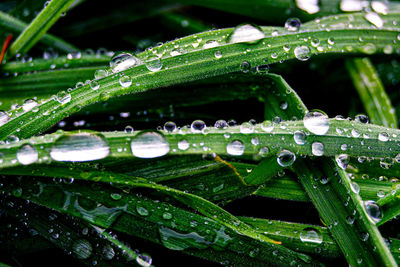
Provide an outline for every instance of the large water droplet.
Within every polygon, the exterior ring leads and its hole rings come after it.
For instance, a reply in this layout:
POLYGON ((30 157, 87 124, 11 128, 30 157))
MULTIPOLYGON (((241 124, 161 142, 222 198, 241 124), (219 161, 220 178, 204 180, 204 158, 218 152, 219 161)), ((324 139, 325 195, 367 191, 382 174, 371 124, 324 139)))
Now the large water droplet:
POLYGON ((109 146, 107 142, 103 136, 97 134, 85 133, 77 133, 79 134, 68 135, 62 136, 58 139, 56 141, 50 152, 50 156, 53 160, 60 161, 78 162, 95 160, 102 159, 108 156, 110 150, 109 146))
POLYGON ((304 228, 300 233, 300 240, 303 242, 318 244, 321 244, 323 240, 323 237, 321 233, 317 230, 313 228, 304 228))
POLYGON ((79 239, 74 242, 72 246, 72 250, 75 256, 79 259, 87 259, 91 256, 93 248, 90 242, 84 239, 79 239))
POLYGON ((324 153, 324 145, 320 142, 314 142, 312 145, 312 154, 315 156, 322 156, 324 153))
POLYGON ((204 121, 200 120, 196 120, 192 122, 191 127, 190 127, 192 132, 194 133, 198 133, 204 131, 206 128, 206 123, 205 125, 204 121))
POLYGON ((242 42, 249 43, 256 43, 260 40, 265 38, 265 34, 260 27, 249 24, 244 24, 236 27, 231 34, 228 39, 230 43, 244 43, 242 42))
POLYGON ((341 154, 336 156, 336 161, 339 167, 344 170, 346 169, 349 163, 349 156, 346 154, 341 154))
POLYGON ((328 132, 330 124, 328 117, 328 116, 318 111, 311 111, 306 114, 303 119, 303 123, 306 129, 310 131, 312 133, 318 135, 324 135, 328 132))
POLYGON ((319 7, 319 0, 296 0, 296 4, 298 8, 303 10, 310 14, 314 14, 318 12, 319 12, 320 8, 319 7))
POLYGON ((294 50, 294 54, 297 59, 303 61, 305 61, 309 59, 311 54, 310 50, 307 46, 303 45, 299 46, 297 46, 294 50))
POLYGON ((227 145, 226 149, 227 153, 234 156, 238 156, 243 155, 244 151, 245 151, 245 147, 243 143, 242 142, 238 140, 234 140, 227 145))
POLYGON ((117 73, 121 71, 123 71, 133 66, 134 66, 140 62, 138 58, 135 57, 128 53, 120 53, 113 57, 111 61, 110 62, 110 66, 112 70, 113 73, 117 73))
POLYGON ((280 166, 285 167, 291 166, 295 161, 296 159, 296 155, 292 152, 288 150, 282 150, 277 156, 277 161, 280 166))
POLYGON ((135 136, 131 143, 131 149, 133 155, 139 158, 153 158, 163 156, 169 152, 170 148, 169 144, 165 137, 159 133, 155 132, 142 132, 135 136))
POLYGON ((17 152, 17 159, 21 164, 26 165, 32 164, 38 160, 38 154, 37 150, 31 145, 29 144, 25 144, 19 148, 17 152))
POLYGON ((385 132, 381 132, 380 134, 379 132, 378 139, 379 140, 383 142, 385 142, 389 140, 389 135, 385 132))
POLYGON ((25 100, 22 106, 23 111, 25 111, 26 112, 31 110, 37 106, 38 106, 38 104, 35 100, 31 99, 26 99, 28 100, 25 100))
POLYGON ((364 17, 365 17, 366 21, 367 20, 371 23, 378 28, 384 27, 383 26, 384 22, 382 18, 376 13, 374 12, 367 12, 364 17))
POLYGON ((374 201, 370 200, 363 202, 364 206, 369 218, 370 218, 372 222, 377 223, 381 221, 383 215, 378 204, 374 201))

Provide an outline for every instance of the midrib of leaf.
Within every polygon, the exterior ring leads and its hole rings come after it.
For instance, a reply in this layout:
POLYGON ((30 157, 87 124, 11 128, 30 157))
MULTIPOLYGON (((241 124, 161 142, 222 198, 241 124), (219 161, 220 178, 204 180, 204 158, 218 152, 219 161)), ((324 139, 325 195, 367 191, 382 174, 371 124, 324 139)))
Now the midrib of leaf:
MULTIPOLYGON (((13 33, 20 33, 25 29, 27 28, 28 24, 13 17, 5 13, 0 11, 0 26, 4 29, 13 33)), ((68 53, 66 52, 78 51, 78 48, 53 35, 49 34, 44 34, 40 40, 40 42, 50 47, 52 47, 59 51, 68 53)))
POLYGON ((365 109, 372 123, 393 128, 397 128, 397 121, 395 111, 389 97, 385 91, 382 83, 370 59, 368 58, 355 58, 346 60, 346 66, 348 70, 361 99, 365 109))
MULTIPOLYGON (((317 29, 319 24, 312 22, 303 26, 300 32, 287 32, 280 28, 263 28, 267 36, 264 40, 266 45, 261 42, 255 45, 241 44, 225 44, 218 47, 204 50, 193 51, 183 55, 163 58, 162 61, 165 67, 157 73, 149 72, 144 65, 140 65, 115 75, 99 80, 100 89, 94 91, 90 89, 88 85, 77 89, 71 92, 72 101, 63 105, 52 99, 40 105, 37 113, 28 112, 2 126, 0 137, 3 141, 9 134, 14 134, 22 138, 26 138, 46 129, 74 111, 89 104, 112 97, 180 83, 223 74, 239 70, 239 66, 243 61, 247 61, 254 66, 262 64, 274 63, 283 60, 294 58, 293 50, 296 45, 305 44, 302 38, 307 37, 312 32, 315 37, 320 39, 321 44, 326 44, 328 38, 333 37, 337 43, 328 51, 326 45, 324 52, 331 53, 356 52, 359 46, 359 40, 355 40, 354 36, 360 36, 364 38, 366 43, 374 44, 379 51, 389 44, 396 48, 396 44, 391 41, 397 37, 397 29, 392 27, 379 29, 374 28, 364 19, 362 14, 353 14, 353 25, 358 25, 357 29, 347 29, 348 16, 340 16, 336 19, 328 18, 319 22, 327 24, 323 30, 317 29), (131 87, 123 89, 119 86, 119 75, 127 75, 131 77, 133 82, 131 87), (40 118, 50 110, 56 111, 50 119, 44 120, 35 118, 40 118), (283 52, 282 44, 287 43, 292 46, 290 54, 283 52), (275 29, 281 30, 281 36, 271 38, 270 33, 275 29), (217 60, 214 56, 215 51, 221 51, 224 56, 217 60), (336 26, 328 32, 326 30, 333 21, 336 26), (277 58, 269 58, 273 52, 279 52, 277 58), (376 39, 371 37, 371 31, 375 33, 376 39), (251 48, 250 52, 243 53, 247 48, 251 48), (19 125, 22 120, 24 125, 19 125), (15 130, 19 128, 19 133, 15 130), (339 22, 343 23, 337 26, 339 22)), ((232 32, 232 28, 223 30, 211 31, 170 42, 154 49, 165 49, 166 53, 172 50, 175 44, 183 46, 188 45, 200 38, 204 41, 222 39, 232 32)), ((385 16, 385 21, 391 21, 398 17, 395 13, 385 16)), ((151 52, 147 51, 137 55, 145 60, 151 52)), ((321 53, 315 48, 308 44, 312 54, 321 53)))
POLYGON ((8 59, 13 57, 19 53, 24 54, 28 52, 36 43, 59 18, 62 12, 66 12, 68 8, 75 0, 52 0, 24 30, 18 37, 11 45, 8 51, 7 55, 8 59))

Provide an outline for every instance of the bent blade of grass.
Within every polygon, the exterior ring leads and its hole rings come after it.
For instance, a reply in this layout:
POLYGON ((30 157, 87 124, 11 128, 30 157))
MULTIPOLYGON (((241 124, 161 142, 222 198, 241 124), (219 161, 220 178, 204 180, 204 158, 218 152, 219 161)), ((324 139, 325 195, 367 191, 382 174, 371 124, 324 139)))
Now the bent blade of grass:
MULTIPOLYGON (((11 120, 1 127, 0 138, 2 140, 13 133, 21 138, 26 138, 43 131, 62 119, 83 107, 96 102, 120 95, 141 92, 147 90, 229 73, 240 70, 241 64, 245 61, 254 66, 273 63, 295 58, 294 48, 305 44, 310 51, 310 55, 322 53, 352 53, 371 52, 371 46, 377 52, 381 52, 384 47, 390 44, 396 49, 397 43, 393 44, 393 40, 397 38, 400 29, 394 27, 392 21, 398 19, 398 14, 390 13, 384 17, 385 26, 379 29, 376 28, 363 18, 363 14, 351 14, 353 28, 349 28, 349 16, 345 15, 327 18, 305 24, 299 32, 289 32, 282 28, 263 28, 266 38, 256 44, 234 43, 226 43, 225 39, 232 33, 233 29, 226 29, 206 32, 176 40, 154 48, 153 51, 163 51, 164 55, 161 59, 163 67, 159 72, 149 72, 144 63, 114 75, 98 80, 100 86, 99 90, 90 90, 89 85, 76 89, 70 93, 71 99, 68 103, 60 102, 50 98, 38 107, 39 111, 35 114, 29 111, 15 119, 13 115, 11 120), (191 44, 200 38, 202 39, 200 47, 208 41, 213 40, 219 42, 220 46, 207 49, 195 49, 191 44), (303 40, 311 34, 320 39, 320 48, 319 50, 303 40), (131 78, 132 85, 126 88, 122 88, 119 83, 119 78, 122 74, 131 78), (176 45, 183 49, 181 55, 173 56, 168 54, 174 50, 176 45), (38 119, 51 110, 55 110, 54 116, 46 120, 38 119), (359 40, 355 36, 364 38, 367 46, 359 48, 359 40), (328 38, 335 38, 335 46, 328 45, 328 38), (222 58, 215 58, 216 51, 222 52, 222 58), (282 44, 290 45, 289 51, 285 51, 282 44), (270 36, 274 30, 278 31, 278 36, 270 36), (372 31, 377 38, 372 38, 372 31), (250 53, 245 50, 251 48, 250 53)), ((153 54, 150 50, 137 55, 145 62, 153 54)))
MULTIPOLYGON (((246 258, 249 256, 241 253, 257 248, 252 244, 257 244, 265 250, 256 255, 256 259, 271 262, 271 256, 277 251, 279 255, 284 256, 276 259, 281 265, 285 265, 293 261, 300 262, 305 265, 315 266, 316 262, 312 261, 308 256, 294 252, 283 247, 249 237, 219 221, 217 216, 209 219, 195 213, 189 212, 160 200, 145 197, 135 194, 127 193, 120 189, 98 185, 97 189, 89 184, 55 184, 48 180, 36 181, 31 177, 27 177, 26 183, 17 183, 11 179, 7 180, 3 189, 9 192, 14 192, 19 186, 23 192, 22 197, 31 201, 84 219, 92 223, 109 229, 113 228, 145 238, 157 243, 162 242, 169 248, 173 248, 164 243, 170 238, 176 241, 182 249, 187 248, 205 249, 209 247, 215 248, 217 251, 230 250, 240 254, 246 258), (134 215, 128 224, 120 228, 118 223, 125 214, 134 215), (178 234, 186 231, 197 233, 198 237, 195 241, 178 234), (110 218, 106 220, 107 225, 97 217, 98 213, 105 214, 108 209, 112 213, 109 213, 110 218), (37 194, 28 188, 36 187, 41 186, 41 193, 37 194), (93 205, 103 208, 97 211, 92 209, 93 205), (142 229, 134 232, 135 225, 142 229), (169 213, 170 219, 166 218, 164 213, 169 213), (251 246, 242 246, 249 241, 251 246), (151 230, 150 234, 140 235, 151 230), (168 233, 175 234, 171 237, 168 233)), ((264 235, 255 231, 259 236, 264 235)))
MULTIPOLYGON (((3 30, 13 33, 19 34, 25 30, 29 25, 5 13, 0 11, 0 25, 3 30)), ((50 34, 44 34, 39 41, 43 44, 49 47, 52 47, 58 51, 67 53, 69 52, 78 51, 78 48, 72 45, 57 37, 50 34)))
POLYGON ((371 120, 372 123, 393 128, 397 128, 397 122, 395 110, 373 65, 369 58, 355 58, 346 60, 346 66, 348 70, 366 111, 371 120))
POLYGON ((11 45, 8 51, 7 55, 8 59, 13 57, 19 53, 22 54, 26 54, 40 39, 47 31, 59 18, 63 12, 66 12, 69 7, 76 0, 53 0, 46 6, 44 8, 38 15, 24 30, 18 37, 11 45))

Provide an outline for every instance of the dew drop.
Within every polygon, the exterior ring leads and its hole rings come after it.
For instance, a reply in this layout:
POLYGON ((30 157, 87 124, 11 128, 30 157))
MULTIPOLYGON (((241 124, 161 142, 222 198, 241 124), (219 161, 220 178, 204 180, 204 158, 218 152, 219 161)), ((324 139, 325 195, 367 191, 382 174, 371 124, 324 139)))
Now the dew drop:
POLYGON ((139 215, 143 216, 147 216, 149 215, 149 211, 145 208, 141 206, 136 206, 136 211, 137 211, 139 215))
POLYGON ((368 116, 367 116, 363 114, 359 114, 355 116, 355 121, 357 122, 366 124, 369 123, 369 119, 368 116))
POLYGON ((21 164, 26 165, 32 164, 38 160, 38 154, 37 150, 31 145, 29 144, 25 144, 19 148, 17 152, 17 159, 21 164))
POLYGON ((378 204, 374 201, 370 200, 363 202, 364 207, 368 215, 368 216, 372 222, 377 223, 381 221, 383 215, 378 204))
POLYGON ((299 46, 297 46, 294 50, 294 54, 297 59, 301 61, 306 61, 310 58, 310 54, 311 54, 310 50, 307 46, 303 45, 299 46))
POLYGON ((298 31, 300 29, 301 25, 301 23, 299 19, 297 18, 289 18, 285 23, 285 29, 289 31, 298 31))
POLYGON ((91 256, 93 248, 90 242, 84 239, 79 239, 75 241, 72 246, 72 250, 75 255, 78 259, 87 259, 91 256))
POLYGON ((120 85, 125 88, 131 86, 132 82, 131 78, 129 76, 123 75, 122 75, 119 80, 120 85))
POLYGON ((175 132, 177 130, 177 126, 176 126, 175 122, 169 121, 170 122, 166 122, 163 127, 164 131, 169 132, 175 132))
POLYGON ((200 120, 196 120, 194 121, 193 121, 190 127, 192 132, 194 133, 198 133, 202 132, 206 129, 206 125, 204 121, 200 120))
POLYGON ((265 121, 261 124, 261 129, 266 132, 268 133, 272 132, 274 128, 274 124, 270 121, 267 120, 265 121))
POLYGON ((373 12, 368 12, 364 15, 365 19, 378 28, 384 27, 383 26, 384 22, 383 20, 377 13, 373 12))
POLYGON ((219 46, 219 43, 217 41, 213 40, 211 40, 207 41, 203 46, 203 49, 207 49, 212 48, 219 46))
POLYGON ((145 253, 144 253, 137 255, 136 261, 138 264, 139 265, 143 267, 147 267, 151 266, 152 262, 152 260, 151 256, 145 253))
POLYGON ((299 130, 295 132, 293 136, 294 138, 295 143, 299 145, 304 145, 306 141, 306 136, 304 132, 299 130))
POLYGON ((380 141, 385 142, 389 140, 389 135, 385 132, 381 132, 380 134, 379 132, 378 139, 380 141))
POLYGON ((55 100, 61 104, 64 104, 62 105, 69 103, 71 100, 71 95, 68 93, 64 91, 62 91, 56 94, 58 95, 55 96, 55 100))
POLYGON ((277 161, 280 166, 285 167, 291 166, 295 161, 296 159, 296 155, 292 152, 288 150, 282 150, 282 151, 278 153, 277 157, 277 161))
POLYGON ((295 1, 298 8, 303 10, 307 12, 309 14, 313 14, 318 13, 320 9, 319 6, 319 0, 297 0, 295 1))
POLYGON ((93 79, 90 83, 90 86, 92 90, 96 90, 100 88, 100 86, 98 82, 94 80, 93 79))
POLYGON ((64 135, 57 139, 55 143, 50 152, 50 156, 53 160, 60 161, 78 162, 95 160, 102 159, 108 156, 110 149, 105 138, 101 135, 97 135, 89 133, 77 133, 79 134, 68 135, 64 135))
POLYGON ((145 65, 148 70, 154 72, 161 70, 163 65, 161 61, 158 57, 151 57, 146 61, 145 65))
POLYGON ((336 156, 336 161, 339 167, 343 170, 345 170, 347 167, 349 163, 349 156, 346 154, 341 154, 336 156))
POLYGON ((228 39, 230 44, 231 43, 252 43, 250 44, 256 43, 260 40, 265 38, 265 34, 260 27, 249 24, 243 24, 236 27, 231 34, 228 39))
POLYGON ((129 125, 125 127, 124 130, 125 133, 133 133, 134 132, 134 128, 131 126, 129 125))
POLYGON ((328 132, 330 124, 329 120, 327 115, 322 113, 318 111, 311 111, 306 114, 303 119, 303 123, 306 129, 310 131, 312 133, 318 135, 324 135, 328 132))
POLYGON ((10 117, 7 112, 3 111, 0 110, 0 126, 1 126, 8 122, 10 118, 10 117))
POLYGON ((250 71, 251 67, 250 63, 246 62, 248 61, 243 61, 245 62, 242 62, 240 66, 240 70, 244 73, 248 73, 250 71))
POLYGON ((26 112, 31 110, 37 106, 38 106, 38 104, 35 100, 31 99, 26 99, 28 100, 25 100, 22 106, 23 111, 26 112))
POLYGON ((183 150, 183 151, 188 149, 190 145, 188 141, 184 140, 182 140, 178 142, 178 149, 183 150))
POLYGON ((360 189, 359 185, 355 182, 351 182, 350 185, 351 190, 356 194, 359 194, 360 190, 360 189))
POLYGON ((323 156, 324 152, 324 145, 320 142, 314 142, 312 145, 312 154, 315 156, 323 156))
POLYGON ((108 76, 108 71, 103 69, 99 69, 98 71, 97 69, 94 75, 95 79, 98 80, 96 79, 101 79, 108 76))
POLYGON ((217 129, 224 129, 228 128, 229 125, 228 124, 225 120, 219 120, 215 122, 214 127, 217 129))
POLYGON ((135 157, 142 158, 153 158, 163 156, 167 154, 170 150, 169 144, 165 137, 159 133, 155 132, 141 132, 134 137, 130 144, 132 153, 135 157))
POLYGON ((317 230, 313 228, 304 228, 300 233, 300 240, 303 242, 317 244, 321 244, 323 240, 322 234, 317 230))
POLYGON ((243 143, 242 142, 238 140, 234 140, 227 145, 226 149, 227 153, 234 156, 238 156, 243 155, 244 151, 245 151, 245 147, 243 143))
POLYGON ((216 51, 214 54, 214 55, 216 59, 220 59, 222 56, 222 52, 220 51, 216 51))
POLYGON ((133 56, 129 53, 119 53, 111 59, 110 63, 110 67, 111 67, 113 73, 117 73, 125 70, 129 68, 138 64, 139 64, 139 59, 133 56))
POLYGON ((245 122, 241 124, 240 128, 240 132, 244 134, 246 134, 253 133, 254 131, 254 125, 252 125, 252 124, 248 122, 245 122))

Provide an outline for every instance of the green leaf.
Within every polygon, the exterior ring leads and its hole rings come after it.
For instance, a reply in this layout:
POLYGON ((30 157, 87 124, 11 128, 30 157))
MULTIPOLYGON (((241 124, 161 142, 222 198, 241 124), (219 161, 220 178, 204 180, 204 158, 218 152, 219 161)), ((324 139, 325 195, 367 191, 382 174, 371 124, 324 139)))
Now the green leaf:
POLYGON ((63 12, 66 12, 68 8, 75 0, 54 0, 49 2, 39 14, 31 23, 18 37, 11 45, 8 51, 7 57, 10 58, 14 57, 18 53, 22 54, 26 54, 39 40, 47 31, 59 18, 63 12))

